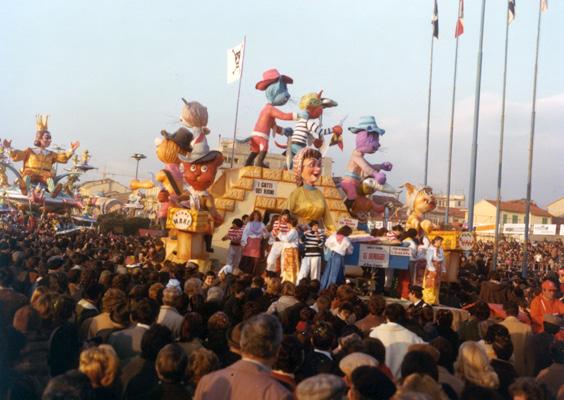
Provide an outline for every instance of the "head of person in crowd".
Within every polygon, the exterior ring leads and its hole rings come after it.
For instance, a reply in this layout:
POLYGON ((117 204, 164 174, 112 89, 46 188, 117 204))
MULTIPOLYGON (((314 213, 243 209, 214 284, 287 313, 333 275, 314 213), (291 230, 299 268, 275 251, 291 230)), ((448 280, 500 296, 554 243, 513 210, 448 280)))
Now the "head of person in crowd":
POLYGON ((431 341, 431 345, 436 348, 439 353, 439 358, 436 365, 443 367, 452 374, 454 371, 453 365, 455 360, 454 357, 454 352, 452 344, 446 339, 440 336, 431 341))
POLYGON ((534 378, 530 377, 521 377, 509 386, 509 393, 512 399, 517 400, 550 400, 553 398, 545 385, 540 383, 536 382, 534 378))
POLYGON ((479 321, 484 321, 488 319, 490 317, 491 311, 487 303, 486 303, 482 301, 478 301, 471 307, 469 311, 471 315, 479 321))
POLYGON ((188 357, 182 348, 176 344, 172 343, 163 347, 158 353, 155 364, 157 373, 159 380, 163 382, 176 384, 181 383, 186 379, 186 370, 188 363, 188 357))
POLYGON ((519 313, 519 307, 517 303, 513 301, 507 301, 503 304, 503 308, 505 313, 507 317, 517 317, 519 313))
POLYGON ((393 382, 375 366, 360 366, 354 369, 350 377, 350 387, 348 395, 348 400, 359 400, 376 399, 387 400, 392 398, 396 391, 396 388, 393 382))
POLYGON ((240 344, 242 357, 257 361, 265 365, 270 367, 275 363, 280 346, 283 338, 282 331, 282 327, 278 319, 274 316, 263 313, 252 317, 244 323, 241 332, 240 344))
POLYGON ((171 330, 164 326, 158 324, 154 324, 144 333, 141 342, 141 356, 146 360, 154 361, 162 348, 173 341, 173 336, 171 330))
POLYGON ((127 297, 125 293, 120 289, 110 288, 104 294, 102 300, 102 311, 105 312, 110 313, 119 306, 123 305, 123 303, 127 303, 127 297))
POLYGON ((285 335, 281 343, 281 344, 277 359, 273 367, 273 369, 289 374, 295 374, 297 370, 301 367, 305 357, 304 346, 295 335, 285 335))
POLYGON ((191 298, 192 296, 201 294, 202 292, 202 285, 203 285, 202 281, 198 278, 191 278, 186 280, 184 284, 184 292, 187 296, 191 298))
POLYGON ((453 312, 447 309, 439 309, 437 312, 436 318, 437 324, 440 327, 446 328, 450 328, 452 327, 453 319, 453 312))
POLYGON ((454 366, 455 372, 458 377, 466 382, 482 387, 496 389, 499 385, 499 378, 493 369, 490 365, 488 358, 483 348, 479 343, 471 341, 466 341, 460 346, 458 356, 454 366))
POLYGON ((162 301, 165 306, 175 307, 176 305, 177 300, 180 296, 181 294, 179 289, 173 286, 171 287, 164 288, 162 301))
POLYGON ((396 393, 397 398, 405 398, 400 396, 412 393, 420 393, 425 394, 428 399, 433 400, 448 400, 448 398, 437 381, 427 374, 415 373, 403 378, 403 379, 401 384, 396 393))
POLYGON ((119 360, 113 348, 108 345, 101 345, 97 347, 92 347, 82 351, 80 355, 79 370, 86 375, 87 375, 93 388, 110 387, 113 383, 118 373, 119 365, 119 360))
POLYGON ((158 309, 157 304, 153 301, 147 298, 144 298, 134 303, 131 312, 131 318, 133 322, 142 324, 151 326, 150 325, 154 323, 157 317, 158 313, 158 309))
POLYGON ((547 279, 542 282, 541 288, 542 290, 542 296, 547 300, 551 301, 555 299, 556 297, 557 289, 556 284, 551 280, 547 279))
POLYGON ((397 303, 392 303, 388 305, 387 304, 385 311, 385 317, 387 318, 388 322, 394 323, 398 323, 399 324, 405 320, 406 312, 403 306, 397 303))
POLYGON ((352 229, 348 226, 344 225, 346 226, 343 226, 337 230, 337 235, 340 235, 346 237, 350 236, 352 233, 352 229))
POLYGON ((149 299, 153 300, 154 301, 158 303, 156 304, 161 304, 162 300, 162 293, 164 289, 164 285, 159 282, 157 282, 152 284, 149 288, 148 295, 149 299))
POLYGON ((297 400, 345 400, 347 395, 347 387, 344 381, 335 375, 323 373, 321 373, 306 379, 299 383, 296 389, 296 396, 297 400))
POLYGON ((333 327, 330 323, 323 321, 317 321, 312 328, 312 336, 311 340, 313 345, 315 349, 326 351, 330 351, 333 347, 336 339, 336 335, 333 327))
MULTIPOLYGON (((401 375, 403 379, 410 375, 416 373, 428 375, 436 381, 438 381, 439 375, 436 360, 433 356, 430 349, 437 351, 429 345, 421 345, 429 348, 425 349, 414 347, 416 350, 411 350, 413 347, 410 347, 410 350, 405 356, 401 364, 401 375)), ((436 357, 438 360, 438 351, 436 357)))
POLYGON ((221 365, 218 356, 212 351, 205 348, 200 348, 193 351, 190 356, 188 362, 187 373, 190 384, 195 387, 203 376, 216 370, 220 369, 221 365))
POLYGON ((339 365, 339 369, 343 372, 346 381, 349 386, 351 385, 351 377, 354 371, 358 368, 364 366, 376 367, 380 364, 376 359, 369 355, 362 352, 354 352, 347 355, 340 360, 339 365))
POLYGON ((410 285, 408 296, 409 301, 414 304, 416 304, 423 299, 423 289, 421 286, 415 285, 410 285))
POLYGON ((198 313, 192 312, 188 312, 184 317, 181 329, 181 334, 180 341, 185 342, 189 342, 195 339, 200 339, 202 336, 204 330, 204 326, 202 316, 198 313))
POLYGON ((77 370, 70 370, 70 371, 52 378, 49 382, 42 395, 41 400, 95 400, 95 395, 92 389, 89 377, 85 374, 77 370))

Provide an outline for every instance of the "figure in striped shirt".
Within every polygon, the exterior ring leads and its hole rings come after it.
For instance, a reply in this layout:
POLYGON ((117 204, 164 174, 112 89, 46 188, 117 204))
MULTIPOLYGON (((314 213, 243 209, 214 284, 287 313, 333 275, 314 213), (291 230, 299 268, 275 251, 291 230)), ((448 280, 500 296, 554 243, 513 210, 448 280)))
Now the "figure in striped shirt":
POLYGON ((308 93, 301 98, 299 108, 306 111, 310 118, 299 118, 295 126, 287 147, 286 152, 287 159, 286 160, 288 170, 293 169, 293 158, 300 150, 313 143, 315 147, 320 148, 323 142, 323 136, 333 134, 342 135, 342 126, 336 125, 331 128, 322 128, 319 119, 322 115, 325 108, 337 106, 336 102, 330 99, 321 97, 322 91, 318 93, 308 93))
POLYGON ((234 268, 238 268, 242 255, 241 241, 243 233, 243 222, 240 218, 236 218, 232 220, 232 225, 228 232, 222 239, 222 241, 230 240, 230 244, 228 250, 226 263, 234 268))
POLYGON ((304 232, 303 244, 304 246, 304 255, 302 259, 297 281, 299 283, 301 279, 308 277, 312 280, 320 280, 321 274, 321 264, 325 240, 325 236, 320 230, 318 221, 312 221, 308 224, 310 228, 304 232))

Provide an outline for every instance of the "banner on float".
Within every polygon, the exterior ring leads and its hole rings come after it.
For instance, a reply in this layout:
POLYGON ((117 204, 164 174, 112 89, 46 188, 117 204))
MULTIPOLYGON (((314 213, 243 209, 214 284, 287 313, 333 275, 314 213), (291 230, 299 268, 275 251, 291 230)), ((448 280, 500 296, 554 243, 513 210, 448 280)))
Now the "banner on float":
POLYGON ((272 197, 277 197, 277 186, 278 186, 277 182, 262 180, 254 180, 254 193, 257 195, 272 197))
POLYGON ((383 221, 374 221, 374 228, 376 229, 380 229, 384 227, 384 225, 383 221))
POLYGON ((387 268, 389 263, 390 250, 389 246, 384 246, 369 244, 360 244, 359 253, 359 258, 358 265, 362 267, 387 268))
POLYGON ((506 234, 510 234, 523 235, 525 231, 525 224, 504 224, 503 227, 503 233, 506 234))
MULTIPOLYGON (((533 234, 538 235, 556 235, 556 229, 557 225, 553 224, 534 224, 533 227, 533 234)), ((562 235, 562 225, 561 228, 560 234, 562 235)))
POLYGON ((340 227, 345 226, 349 226, 351 229, 356 230, 358 227, 359 220, 357 219, 352 218, 348 217, 342 217, 344 218, 340 218, 337 222, 337 225, 340 227))

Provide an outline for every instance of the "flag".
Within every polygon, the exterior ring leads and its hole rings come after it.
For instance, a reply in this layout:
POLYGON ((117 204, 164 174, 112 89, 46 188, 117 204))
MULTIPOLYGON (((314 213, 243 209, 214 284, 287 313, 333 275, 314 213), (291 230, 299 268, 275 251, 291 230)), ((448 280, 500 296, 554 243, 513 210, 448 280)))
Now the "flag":
POLYGON ((515 1, 517 0, 508 0, 508 24, 511 24, 512 22, 515 18, 515 1))
POLYGON ((455 36, 456 38, 463 34, 464 32, 464 0, 459 0, 459 13, 455 31, 455 36))
POLYGON ((541 10, 542 12, 546 12, 548 9, 548 0, 541 0, 541 10))
POLYGON ((439 28, 438 13, 438 9, 437 0, 435 0, 434 3, 434 8, 432 20, 433 30, 433 36, 438 39, 439 37, 439 28))
POLYGON ((233 83, 241 78, 243 62, 244 52, 244 41, 238 45, 232 48, 227 50, 227 83, 233 83))

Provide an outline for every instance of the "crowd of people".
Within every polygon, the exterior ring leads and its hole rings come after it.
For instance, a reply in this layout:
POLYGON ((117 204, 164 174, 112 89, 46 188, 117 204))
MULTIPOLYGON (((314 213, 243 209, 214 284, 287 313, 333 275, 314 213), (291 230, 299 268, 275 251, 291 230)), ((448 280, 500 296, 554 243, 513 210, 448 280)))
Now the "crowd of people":
MULTIPOLYGON (((230 241, 229 258, 225 267, 203 273, 193 264, 179 265, 165 260, 165 249, 158 238, 95 233, 91 231, 54 235, 47 220, 31 226, 6 215, 0 235, 0 399, 243 399, 254 398, 275 399, 564 399, 563 289, 562 244, 532 244, 544 258, 525 280, 511 264, 492 272, 488 267, 489 245, 479 242, 475 251, 462 262, 459 281, 440 285, 440 307, 432 307, 424 301, 425 287, 410 285, 407 302, 383 296, 392 293, 394 284, 379 286, 366 297, 358 282, 345 280, 342 261, 350 247, 347 228, 325 238, 315 223, 299 233, 291 214, 264 226, 261 215, 253 212, 247 221, 236 220, 224 239, 230 241), (469 318, 455 318, 462 308, 468 310, 469 318)), ((515 246, 509 241, 500 253, 502 263, 515 246)))

